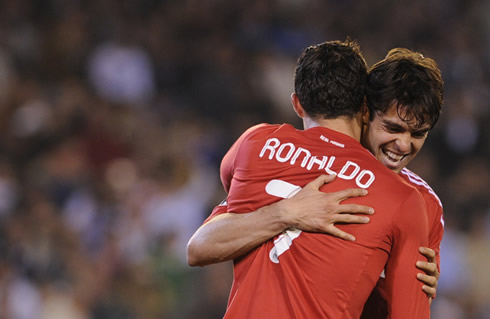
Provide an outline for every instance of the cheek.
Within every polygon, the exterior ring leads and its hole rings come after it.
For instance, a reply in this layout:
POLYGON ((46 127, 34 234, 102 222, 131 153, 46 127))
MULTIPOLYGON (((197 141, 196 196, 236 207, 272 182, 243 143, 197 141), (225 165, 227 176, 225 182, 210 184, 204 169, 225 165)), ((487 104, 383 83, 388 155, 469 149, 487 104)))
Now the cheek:
POLYGON ((414 152, 415 154, 418 153, 424 144, 425 140, 417 140, 412 144, 413 146, 414 152))
POLYGON ((379 134, 373 134, 373 132, 369 132, 368 137, 365 144, 365 147, 369 149, 373 154, 379 146, 379 134))
POLYGON ((372 136, 372 143, 374 147, 379 148, 384 146, 396 140, 396 138, 391 135, 384 132, 378 132, 376 135, 372 136))

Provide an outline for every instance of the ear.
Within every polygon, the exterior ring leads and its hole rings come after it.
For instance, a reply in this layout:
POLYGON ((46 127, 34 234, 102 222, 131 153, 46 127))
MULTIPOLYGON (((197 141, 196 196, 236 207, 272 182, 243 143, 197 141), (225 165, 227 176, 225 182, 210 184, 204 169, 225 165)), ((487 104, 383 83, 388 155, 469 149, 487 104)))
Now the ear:
POLYGON ((360 117, 358 117, 358 118, 360 122, 359 124, 361 129, 361 133, 360 140, 362 144, 366 135, 369 125, 369 109, 367 106, 366 99, 365 97, 361 107, 360 117))
POLYGON ((299 100, 298 96, 293 92, 291 95, 291 101, 294 109, 296 113, 300 118, 304 118, 306 113, 299 100))
POLYGON ((369 107, 368 109, 366 99, 364 99, 361 110, 362 114, 362 123, 363 125, 367 125, 369 122, 369 114, 370 116, 369 107))

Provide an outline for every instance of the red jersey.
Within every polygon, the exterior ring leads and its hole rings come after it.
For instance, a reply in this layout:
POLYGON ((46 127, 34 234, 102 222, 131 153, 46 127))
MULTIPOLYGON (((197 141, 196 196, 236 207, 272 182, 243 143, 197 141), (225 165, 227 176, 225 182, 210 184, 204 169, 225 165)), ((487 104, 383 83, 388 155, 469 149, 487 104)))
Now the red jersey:
POLYGON ((337 180, 324 186, 324 191, 331 192, 352 187, 361 187, 369 190, 369 195, 354 200, 358 203, 373 207, 376 211, 369 224, 361 225, 355 224, 338 226, 357 237, 355 242, 348 242, 328 235, 289 230, 234 261, 234 280, 225 318, 359 318, 364 304, 383 270, 387 270, 385 292, 391 301, 389 308, 390 318, 406 318, 409 313, 411 318, 429 318, 429 308, 428 299, 421 289, 422 284, 417 281, 415 263, 418 259, 418 247, 427 245, 429 228, 424 200, 416 189, 404 182, 402 178, 386 168, 355 140, 348 136, 322 127, 317 127, 306 130, 297 130, 289 125, 273 125, 261 124, 246 131, 226 154, 221 167, 221 178, 228 195, 227 202, 229 211, 237 213, 248 213, 289 195, 321 174, 337 172, 337 180))
MULTIPOLYGON (((414 185, 420 192, 424 198, 426 206, 427 215, 429 224, 429 236, 428 247, 432 249, 436 252, 436 264, 440 273, 440 244, 442 240, 444 228, 443 209, 442 204, 439 198, 430 186, 421 178, 413 172, 406 168, 405 168, 400 171, 400 176, 404 178, 407 182, 414 185)), ((374 289, 366 304, 361 319, 378 319, 387 317, 387 305, 389 301, 385 291, 385 285, 384 278, 380 278, 375 290, 374 289)))
MULTIPOLYGON (((442 240, 444 228, 443 207, 439 198, 429 185, 420 177, 405 167, 401 172, 401 176, 410 183, 414 184, 419 190, 423 196, 426 204, 429 224, 429 247, 436 252, 436 263, 440 273, 440 244, 442 240)), ((380 278, 376 287, 371 294, 364 308, 361 318, 366 319, 370 318, 375 319, 387 318, 387 306, 386 295, 383 291, 384 283, 384 278, 380 278)), ((227 202, 225 201, 214 208, 212 212, 205 222, 209 221, 216 216, 228 212, 227 202)))
POLYGON ((429 229, 429 248, 433 249, 436 253, 436 263, 440 272, 440 246, 443 236, 444 228, 443 207, 441 201, 434 191, 423 179, 413 172, 406 168, 401 170, 400 175, 408 182, 417 188, 424 198, 428 215, 429 229))

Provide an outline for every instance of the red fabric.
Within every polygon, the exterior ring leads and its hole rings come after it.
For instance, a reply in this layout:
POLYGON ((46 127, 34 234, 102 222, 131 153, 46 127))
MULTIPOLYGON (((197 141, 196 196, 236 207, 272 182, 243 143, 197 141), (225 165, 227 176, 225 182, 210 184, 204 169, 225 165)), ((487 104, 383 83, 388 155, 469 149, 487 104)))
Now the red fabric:
MULTIPOLYGON (((418 189, 424 198, 426 204, 428 220, 430 229, 428 247, 432 249, 436 252, 436 263, 440 272, 440 246, 443 236, 444 227, 443 208, 439 198, 428 184, 416 174, 405 168, 401 171, 400 176, 418 189)), ((388 302, 385 290, 386 289, 384 279, 381 277, 376 287, 373 291, 366 304, 361 319, 375 319, 386 318, 388 310, 386 306, 388 302)), ((423 256, 421 255, 418 257, 423 261, 423 256)))
MULTIPOLYGON (((361 186, 367 187, 369 195, 362 198, 356 198, 354 202, 373 206, 376 211, 368 225, 340 225, 340 227, 356 236, 356 242, 348 242, 323 234, 292 232, 280 236, 263 244, 248 254, 234 261, 234 280, 225 318, 359 318, 365 302, 376 283, 382 270, 386 268, 386 296, 392 301, 388 306, 389 318, 430 318, 428 300, 416 278, 415 262, 419 259, 418 246, 427 246, 429 225, 424 200, 418 191, 381 164, 355 140, 347 136, 325 128, 317 127, 305 131, 297 130, 289 125, 271 125, 261 124, 246 131, 232 147, 223 160, 221 168, 222 183, 229 194, 227 200, 228 210, 237 213, 247 213, 281 199, 266 193, 266 186, 271 179, 279 179, 302 187, 318 175, 333 171, 338 173, 337 180, 323 187, 326 192, 361 186), (272 256, 275 249, 282 252, 277 259, 272 256), (370 183, 371 174, 376 178, 370 183)), ((220 208, 212 213, 224 212, 227 208, 220 208)))
POLYGON ((436 253, 436 261, 439 271, 441 271, 440 266, 440 246, 443 236, 444 228, 443 207, 439 198, 430 186, 421 178, 413 172, 406 168, 404 168, 400 174, 405 180, 416 187, 424 197, 427 209, 430 230, 429 235, 429 248, 433 249, 436 253))

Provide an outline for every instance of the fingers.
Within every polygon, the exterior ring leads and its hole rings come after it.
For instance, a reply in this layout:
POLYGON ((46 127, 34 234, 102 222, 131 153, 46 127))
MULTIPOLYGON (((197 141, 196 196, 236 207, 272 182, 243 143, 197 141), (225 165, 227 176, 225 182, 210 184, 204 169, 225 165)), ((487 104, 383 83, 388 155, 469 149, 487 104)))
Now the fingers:
POLYGON ((347 189, 331 193, 331 196, 335 198, 340 202, 346 199, 356 197, 364 196, 368 194, 368 191, 364 189, 354 188, 356 189, 347 189))
POLYGON ((437 280, 434 276, 430 276, 422 273, 418 273, 417 275, 417 279, 426 285, 430 287, 435 288, 437 285, 437 280))
POLYGON ((422 290, 426 293, 429 298, 431 298, 435 297, 436 291, 436 289, 425 285, 423 285, 422 288, 422 290))
POLYGON ((330 228, 329 226, 325 232, 326 233, 344 240, 351 241, 355 241, 355 237, 354 236, 339 229, 334 226, 331 226, 330 228))
POLYGON ((324 174, 322 175, 321 175, 306 185, 305 186, 304 188, 308 188, 309 187, 317 189, 317 190, 322 186, 327 183, 329 183, 333 181, 336 177, 335 173, 330 175, 324 174))
POLYGON ((337 213, 341 214, 344 213, 351 213, 368 214, 372 214, 374 213, 374 209, 368 206, 355 204, 341 204, 343 205, 339 205, 339 209, 338 209, 337 213))
POLYGON ((354 224, 352 223, 363 224, 367 223, 370 221, 369 217, 352 215, 346 214, 340 214, 334 217, 335 224, 336 223, 343 223, 354 224))
POLYGON ((435 277, 426 275, 421 273, 417 273, 417 279, 423 283, 422 289, 427 295, 430 298, 429 301, 436 295, 437 287, 437 280, 435 277))
POLYGON ((435 263, 431 262, 417 261, 416 264, 417 268, 418 268, 423 271, 427 274, 432 276, 436 276, 437 270, 437 266, 435 263))
MULTIPOLYGON (((364 196, 368 194, 368 190, 357 188, 353 188, 349 189, 346 189, 339 191, 331 193, 326 193, 335 201, 340 202, 349 198, 364 196)), ((324 174, 319 176, 315 179, 302 188, 310 188, 314 189, 319 190, 324 184, 332 182, 336 178, 335 174, 328 175, 324 174)))
POLYGON ((425 247, 420 247, 419 250, 419 252, 423 255, 428 258, 429 261, 434 262, 435 262, 435 260, 436 252, 432 249, 425 247))

